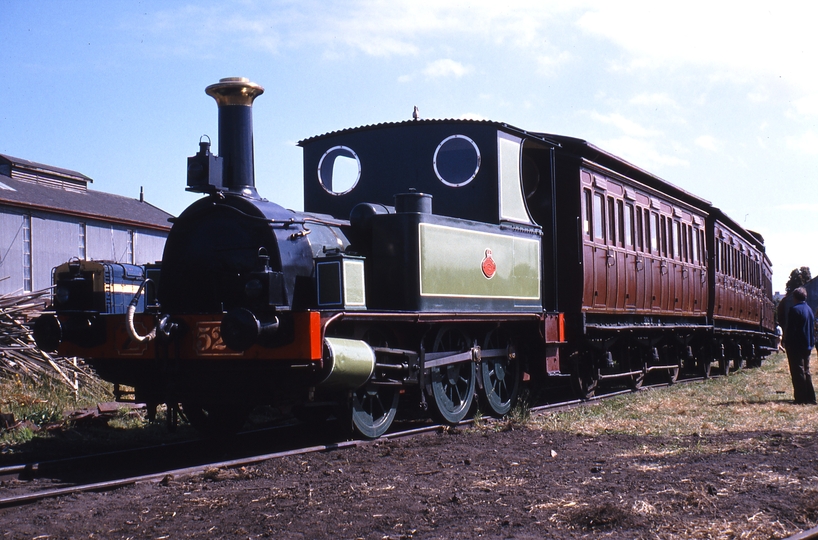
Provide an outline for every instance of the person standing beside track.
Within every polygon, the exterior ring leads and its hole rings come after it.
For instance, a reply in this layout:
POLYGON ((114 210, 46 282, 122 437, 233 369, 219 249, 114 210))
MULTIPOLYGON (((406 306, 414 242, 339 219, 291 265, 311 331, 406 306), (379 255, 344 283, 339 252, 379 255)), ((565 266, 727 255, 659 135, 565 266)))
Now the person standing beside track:
POLYGON ((809 369, 809 360, 812 349, 815 345, 814 332, 815 318, 810 307, 806 304, 807 292, 803 286, 792 292, 795 303, 788 312, 784 337, 784 342, 794 389, 794 404, 816 404, 816 397, 809 369))

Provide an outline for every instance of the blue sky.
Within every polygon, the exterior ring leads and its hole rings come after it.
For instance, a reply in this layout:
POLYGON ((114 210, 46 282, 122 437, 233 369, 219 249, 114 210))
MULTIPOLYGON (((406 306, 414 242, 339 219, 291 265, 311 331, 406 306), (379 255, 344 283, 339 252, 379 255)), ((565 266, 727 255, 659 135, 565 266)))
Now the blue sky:
POLYGON ((445 1, 415 0, 280 1, 110 2, 0 0, 0 153, 78 171, 94 179, 93 188, 137 198, 142 185, 148 201, 176 215, 196 197, 184 191, 186 157, 195 154, 200 136, 208 133, 217 149, 217 108, 203 88, 227 76, 245 76, 267 89, 254 106, 256 181, 260 194, 289 208, 302 209, 300 139, 348 127, 409 119, 416 104, 424 118, 481 118, 502 121, 524 129, 581 137, 719 206, 741 224, 764 235, 774 267, 774 288, 781 291, 792 268, 807 265, 818 276, 818 249, 814 248, 818 203, 818 40, 814 36, 818 4, 803 2, 684 2, 504 0, 445 1))

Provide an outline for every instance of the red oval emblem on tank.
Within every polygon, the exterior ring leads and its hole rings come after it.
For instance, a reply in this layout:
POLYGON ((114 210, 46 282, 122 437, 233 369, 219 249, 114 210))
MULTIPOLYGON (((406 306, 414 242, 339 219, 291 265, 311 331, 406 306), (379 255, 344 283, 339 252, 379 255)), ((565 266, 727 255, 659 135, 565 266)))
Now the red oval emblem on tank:
POLYGON ((492 249, 485 249, 485 256, 481 264, 481 268, 483 273, 486 278, 491 279, 495 275, 496 271, 496 264, 492 257, 492 249))

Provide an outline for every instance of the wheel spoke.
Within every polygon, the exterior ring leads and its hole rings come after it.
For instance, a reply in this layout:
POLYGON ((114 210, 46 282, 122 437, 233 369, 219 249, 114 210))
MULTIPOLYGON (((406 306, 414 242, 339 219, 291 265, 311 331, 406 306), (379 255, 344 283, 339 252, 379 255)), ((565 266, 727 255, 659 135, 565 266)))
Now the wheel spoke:
POLYGON ((388 430, 396 416, 399 397, 398 393, 394 388, 380 387, 372 390, 360 389, 353 394, 352 401, 352 418, 355 429, 363 436, 371 438, 378 438, 388 430))
MULTIPOLYGON (((443 421, 454 424, 465 418, 469 411, 473 400, 476 379, 474 366, 473 362, 468 361, 445 366, 431 368, 432 396, 438 415, 443 421)), ((440 352, 455 353, 467 351, 471 348, 471 343, 467 336, 454 327, 443 327, 438 332, 431 348, 431 352, 440 352)))
POLYGON ((513 348, 511 342, 504 334, 501 329, 494 329, 486 337, 483 344, 483 350, 507 350, 507 354, 503 356, 492 356, 484 359, 481 365, 484 387, 480 397, 483 404, 491 413, 501 416, 508 413, 515 404, 521 382, 521 373, 519 367, 519 360, 511 360, 513 348))

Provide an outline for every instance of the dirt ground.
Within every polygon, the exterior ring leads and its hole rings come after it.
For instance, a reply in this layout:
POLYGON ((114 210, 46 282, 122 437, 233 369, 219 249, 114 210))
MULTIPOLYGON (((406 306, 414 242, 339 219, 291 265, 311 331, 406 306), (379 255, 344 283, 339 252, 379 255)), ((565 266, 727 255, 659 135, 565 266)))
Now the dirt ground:
POLYGON ((292 538, 296 539, 505 538, 784 538, 818 523, 818 439, 815 433, 742 433, 703 438, 655 438, 624 436, 593 437, 537 430, 518 425, 500 432, 490 425, 482 430, 454 430, 403 440, 378 442, 351 449, 286 458, 239 470, 212 470, 203 474, 104 492, 74 495, 27 506, 0 509, 0 538, 28 539, 61 538, 292 538))

